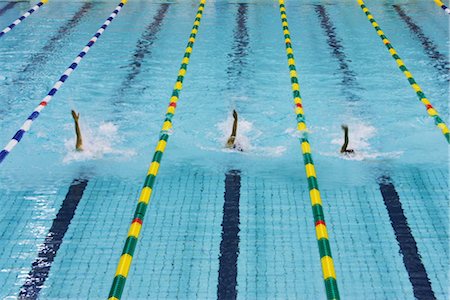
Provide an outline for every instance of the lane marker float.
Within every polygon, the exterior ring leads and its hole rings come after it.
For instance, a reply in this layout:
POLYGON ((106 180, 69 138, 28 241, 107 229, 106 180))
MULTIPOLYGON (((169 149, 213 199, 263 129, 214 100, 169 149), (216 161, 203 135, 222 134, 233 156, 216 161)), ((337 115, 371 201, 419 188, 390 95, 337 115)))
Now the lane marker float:
POLYGON ((308 184, 310 197, 314 219, 316 232, 321 261, 321 264, 327 297, 327 299, 340 299, 336 278, 335 270, 328 235, 317 178, 312 156, 310 144, 308 140, 308 131, 305 120, 302 102, 295 64, 294 53, 291 42, 284 0, 279 0, 279 6, 288 62, 295 107, 295 112, 297 116, 297 129, 302 135, 300 140, 304 161, 308 184))
POLYGON ((450 14, 450 10, 442 1, 438 0, 434 0, 435 3, 440 7, 448 14, 450 14))
POLYGON ((437 111, 432 105, 426 97, 424 93, 413 77, 411 73, 406 67, 404 63, 388 39, 385 34, 381 29, 379 25, 375 20, 373 16, 362 0, 356 0, 372 25, 395 61, 396 61, 399 68, 404 74, 411 86, 414 90, 419 99, 423 104, 425 106, 429 116, 433 118, 437 127, 440 128, 448 143, 450 144, 450 131, 445 123, 439 115, 437 111))
POLYGON ((4 148, 0 153, 0 164, 4 161, 5 157, 13 150, 16 145, 20 142, 24 135, 30 128, 34 120, 39 116, 41 112, 50 102, 54 96, 65 82, 72 72, 76 69, 80 62, 83 58, 89 51, 91 47, 95 44, 98 39, 103 33, 112 21, 113 21, 127 1, 128 0, 122 0, 109 17, 103 24, 78 55, 73 61, 71 65, 70 65, 48 93, 47 96, 42 99, 40 103, 31 114, 16 133, 10 141, 4 148))
POLYGON ((20 17, 17 19, 7 27, 0 32, 0 38, 4 35, 10 31, 28 17, 35 12, 42 6, 48 2, 48 0, 42 0, 25 13, 20 17))
POLYGON ((183 58, 182 62, 167 110, 153 158, 151 163, 142 189, 138 201, 134 216, 130 226, 123 250, 118 264, 113 282, 108 296, 109 300, 117 300, 121 298, 136 247, 147 208, 150 201, 156 177, 160 166, 161 160, 169 138, 169 131, 172 127, 172 121, 179 98, 179 94, 182 89, 182 85, 196 37, 202 16, 206 0, 200 0, 200 2, 193 26, 183 58))

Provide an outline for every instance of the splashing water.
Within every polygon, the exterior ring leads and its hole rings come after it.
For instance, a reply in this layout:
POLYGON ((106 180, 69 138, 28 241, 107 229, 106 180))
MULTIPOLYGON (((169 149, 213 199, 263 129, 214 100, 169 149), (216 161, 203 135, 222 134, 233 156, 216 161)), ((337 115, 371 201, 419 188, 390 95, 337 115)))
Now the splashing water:
MULTIPOLYGON (((121 158, 127 158, 135 155, 136 154, 134 150, 124 149, 117 149, 116 147, 122 140, 118 132, 118 126, 117 126, 110 122, 102 123, 100 125, 96 124, 91 126, 89 121, 80 124, 83 142, 83 151, 79 151, 75 150, 76 138, 75 136, 69 139, 64 142, 66 154, 63 160, 64 163, 68 163, 74 161, 81 161, 101 159, 106 155, 111 155, 118 156, 121 158)), ((73 124, 67 125, 67 130, 73 130, 73 124)))
MULTIPOLYGON (((242 148, 245 151, 251 151, 252 147, 249 137, 250 133, 254 139, 258 138, 262 133, 261 131, 253 129, 253 124, 243 119, 239 118, 238 122, 238 126, 235 143, 238 148, 242 148)), ((216 128, 220 131, 219 139, 218 141, 221 145, 225 145, 230 135, 234 119, 230 116, 224 121, 216 124, 216 128)))
POLYGON ((338 157, 347 160, 355 160, 360 161, 369 159, 386 158, 395 158, 400 157, 403 153, 403 151, 387 152, 384 153, 375 151, 371 148, 370 139, 377 135, 377 129, 370 125, 365 124, 358 120, 350 121, 347 124, 349 128, 349 142, 348 149, 352 149, 356 152, 352 154, 341 154, 340 149, 344 141, 344 136, 342 132, 332 134, 335 136, 331 139, 331 143, 336 146, 336 152, 320 152, 322 155, 338 157))
POLYGON ((244 151, 238 151, 235 149, 230 149, 225 147, 227 141, 231 133, 234 119, 231 115, 225 120, 218 123, 215 126, 219 133, 215 135, 212 131, 207 135, 219 146, 215 147, 206 147, 200 146, 201 149, 205 150, 227 152, 231 152, 261 156, 277 157, 282 156, 286 149, 286 147, 282 146, 268 147, 258 146, 253 145, 263 133, 259 130, 254 128, 253 123, 246 120, 239 116, 238 126, 235 143, 237 149, 241 149, 244 151))

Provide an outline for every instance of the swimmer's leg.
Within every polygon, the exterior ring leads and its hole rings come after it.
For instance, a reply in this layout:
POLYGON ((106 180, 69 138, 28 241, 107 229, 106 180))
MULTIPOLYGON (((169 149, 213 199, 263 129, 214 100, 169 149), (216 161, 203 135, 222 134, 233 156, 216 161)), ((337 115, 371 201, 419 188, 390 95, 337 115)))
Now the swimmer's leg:
POLYGON ((81 133, 78 120, 79 120, 79 113, 77 114, 73 109, 71 112, 75 123, 76 141, 76 150, 78 151, 82 151, 83 149, 83 145, 81 133))
POLYGON ((233 111, 233 117, 234 119, 233 123, 232 132, 226 144, 226 147, 229 148, 233 148, 235 144, 235 140, 237 132, 237 128, 238 116, 237 112, 234 109, 233 111))
POLYGON ((351 149, 347 149, 349 141, 348 134, 348 126, 344 125, 341 126, 344 131, 344 143, 342 147, 340 152, 343 153, 352 153, 355 151, 351 149))

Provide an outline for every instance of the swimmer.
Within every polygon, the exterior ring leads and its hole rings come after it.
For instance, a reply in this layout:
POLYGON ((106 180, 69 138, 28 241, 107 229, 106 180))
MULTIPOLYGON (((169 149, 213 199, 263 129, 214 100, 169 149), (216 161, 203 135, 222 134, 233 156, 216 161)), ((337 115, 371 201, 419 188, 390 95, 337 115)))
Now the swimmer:
POLYGON ((238 145, 235 142, 237 131, 238 114, 237 113, 234 109, 233 112, 233 116, 234 120, 233 123, 232 132, 226 143, 226 148, 235 149, 239 151, 243 151, 243 149, 238 145))
POLYGON ((344 143, 342 147, 341 148, 340 152, 345 154, 354 153, 354 150, 352 149, 347 149, 348 143, 349 143, 348 132, 348 127, 347 125, 343 125, 341 126, 344 131, 344 143))
POLYGON ((75 130, 77 139, 76 140, 76 150, 79 151, 83 151, 83 146, 81 133, 78 121, 80 113, 77 114, 73 109, 71 112, 75 123, 75 130))

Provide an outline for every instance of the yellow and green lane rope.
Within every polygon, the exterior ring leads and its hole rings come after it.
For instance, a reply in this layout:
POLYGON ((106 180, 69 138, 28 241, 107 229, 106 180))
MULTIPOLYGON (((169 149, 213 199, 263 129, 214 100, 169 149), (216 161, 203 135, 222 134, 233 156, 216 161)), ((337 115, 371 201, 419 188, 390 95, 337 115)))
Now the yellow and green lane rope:
POLYGON ((385 34, 381 29, 379 25, 375 20, 373 16, 362 0, 356 0, 372 25, 388 50, 396 62, 399 68, 404 74, 408 80, 411 86, 414 90, 419 99, 425 106, 429 116, 433 118, 437 127, 439 128, 444 135, 448 143, 450 143, 450 131, 445 123, 439 115, 437 111, 432 105, 422 90, 413 77, 411 73, 406 67, 404 63, 388 39, 385 34))
POLYGON ((301 145, 307 178, 309 188, 309 192, 315 224, 316 234, 320 255, 323 275, 327 297, 329 299, 340 299, 338 289, 332 255, 328 235, 317 178, 311 152, 310 144, 308 140, 307 127, 305 121, 301 95, 297 75, 294 56, 288 24, 284 0, 279 0, 279 5, 284 36, 293 94, 295 106, 295 112, 297 116, 297 128, 302 134, 301 145))
POLYGON ((159 140, 142 189, 140 195, 133 219, 129 229, 128 234, 117 268, 111 289, 109 295, 109 300, 115 300, 120 299, 122 294, 131 264, 146 211, 151 198, 152 192, 163 154, 169 137, 168 133, 172 126, 172 119, 175 113, 176 106, 179 99, 179 94, 182 89, 183 80, 186 73, 190 57, 202 16, 206 0, 200 0, 200 2, 193 26, 178 75, 162 127, 159 140))

